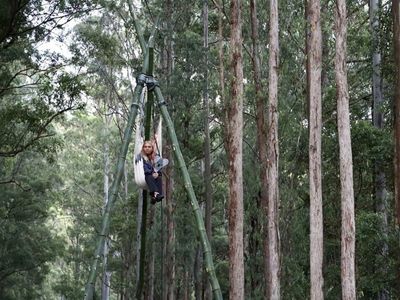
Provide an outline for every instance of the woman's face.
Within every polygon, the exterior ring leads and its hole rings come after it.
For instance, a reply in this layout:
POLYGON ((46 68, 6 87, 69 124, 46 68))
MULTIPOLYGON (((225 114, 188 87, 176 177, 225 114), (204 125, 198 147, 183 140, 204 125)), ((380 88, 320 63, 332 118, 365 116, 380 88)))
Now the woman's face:
POLYGON ((144 154, 148 155, 152 154, 153 150, 153 146, 149 143, 145 143, 143 146, 143 148, 144 154))

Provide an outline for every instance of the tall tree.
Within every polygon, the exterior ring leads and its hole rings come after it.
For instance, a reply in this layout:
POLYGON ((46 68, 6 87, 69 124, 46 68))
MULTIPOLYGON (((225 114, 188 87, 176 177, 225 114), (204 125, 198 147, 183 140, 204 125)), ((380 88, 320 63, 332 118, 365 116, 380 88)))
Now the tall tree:
MULTIPOLYGON (((261 184, 260 185, 260 201, 266 215, 268 214, 268 190, 267 167, 267 140, 264 109, 266 100, 262 91, 263 90, 261 78, 260 52, 259 43, 259 33, 258 35, 259 27, 257 13, 257 4, 256 0, 250 0, 251 33, 252 47, 252 59, 253 77, 255 89, 256 101, 256 110, 257 138, 258 160, 260 162, 260 166, 259 171, 261 184)), ((268 280, 268 248, 269 246, 267 225, 263 226, 264 242, 264 274, 266 286, 268 286, 267 282, 268 280)), ((265 289, 266 297, 267 295, 267 289, 265 289)))
MULTIPOLYGON (((203 7, 203 30, 204 64, 204 83, 203 94, 204 116, 204 170, 205 198, 205 225, 208 238, 211 242, 212 238, 212 213, 213 201, 212 197, 211 174, 210 139, 209 121, 210 115, 208 76, 208 32, 208 0, 204 0, 203 7)), ((204 278, 205 299, 211 299, 211 289, 206 277, 205 275, 204 278)))
MULTIPOLYGON (((382 79, 381 73, 382 63, 381 65, 380 34, 380 14, 381 4, 380 0, 370 0, 370 19, 372 34, 372 45, 373 49, 372 58, 372 81, 373 103, 373 126, 382 130, 384 125, 383 104, 382 79)), ((383 274, 387 273, 386 263, 387 265, 388 246, 386 241, 388 233, 387 214, 387 201, 386 178, 383 168, 383 162, 377 159, 374 164, 375 164, 375 186, 375 208, 381 219, 380 224, 380 230, 385 238, 383 239, 379 255, 382 259, 376 266, 377 270, 383 274)), ((385 286, 378 292, 377 299, 381 300, 385 300, 389 298, 389 294, 385 286)))
POLYGON ((309 167, 310 193, 310 263, 311 285, 311 299, 323 299, 323 293, 322 289, 323 285, 322 265, 323 259, 323 219, 321 173, 321 130, 322 126, 321 105, 321 76, 322 54, 322 39, 320 19, 320 0, 311 0, 308 8, 310 27, 310 34, 307 71, 310 80, 309 93, 309 167))
POLYGON ((230 298, 235 299, 244 299, 244 267, 243 244, 243 182, 242 157, 243 151, 242 147, 243 131, 243 69, 242 46, 242 24, 241 11, 242 9, 240 0, 231 0, 231 18, 230 23, 231 27, 230 54, 232 76, 231 87, 231 98, 229 103, 228 118, 228 142, 229 146, 228 151, 229 173, 229 268, 230 298))
MULTIPOLYGON (((110 295, 111 272, 108 269, 108 255, 110 243, 110 239, 107 237, 104 243, 103 256, 103 271, 101 296, 102 300, 108 300, 110 295)), ((104 165, 103 172, 103 196, 104 208, 107 206, 109 189, 109 171, 110 167, 109 156, 109 145, 106 141, 103 146, 104 165)), ((104 124, 104 136, 106 136, 108 131, 109 123, 109 117, 107 112, 105 109, 104 124)))
POLYGON ((279 31, 278 4, 278 0, 270 0, 270 7, 269 56, 269 86, 268 95, 269 99, 268 116, 268 148, 267 159, 268 163, 267 167, 268 181, 268 243, 269 247, 268 254, 269 268, 268 281, 269 299, 280 299, 280 252, 279 229, 279 169, 278 165, 279 161, 278 119, 278 79, 279 57, 279 31))
POLYGON ((228 151, 228 145, 229 141, 228 136, 228 109, 227 97, 225 97, 225 66, 224 43, 224 1, 220 0, 218 4, 218 61, 219 65, 218 69, 219 73, 218 75, 219 83, 219 92, 224 109, 223 108, 222 119, 224 120, 223 133, 223 138, 224 146, 227 153, 228 151))
POLYGON ((392 0, 393 17, 394 41, 395 68, 396 79, 395 84, 395 97, 394 101, 395 107, 395 134, 394 132, 395 140, 395 173, 394 171, 395 179, 395 203, 396 211, 397 225, 400 226, 400 0, 392 0))
POLYGON ((337 0, 335 15, 335 32, 336 42, 335 65, 335 74, 337 89, 337 114, 340 160, 341 203, 342 224, 341 227, 341 270, 342 292, 342 299, 356 299, 355 276, 355 224, 354 201, 353 178, 353 166, 350 127, 349 108, 349 97, 347 79, 347 69, 346 65, 347 49, 347 21, 346 0, 337 0))
MULTIPOLYGON (((394 109, 394 135, 395 151, 394 170, 395 182, 394 186, 395 194, 395 199, 396 221, 397 229, 400 225, 400 0, 392 0, 393 20, 393 28, 395 68, 395 86, 394 109)), ((400 285, 400 271, 398 271, 397 280, 398 287, 400 285)), ((400 259, 398 256, 398 267, 400 264, 400 259)))

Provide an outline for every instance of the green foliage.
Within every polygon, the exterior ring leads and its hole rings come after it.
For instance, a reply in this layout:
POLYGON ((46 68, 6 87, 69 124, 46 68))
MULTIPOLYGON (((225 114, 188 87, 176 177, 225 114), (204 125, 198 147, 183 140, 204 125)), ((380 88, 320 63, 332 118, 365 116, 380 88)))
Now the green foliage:
MULTIPOLYGON (((15 175, 13 184, 4 185, 0 193, 0 218, 1 222, 0 239, 0 251, 1 255, 0 272, 0 299, 27 299, 38 298, 41 294, 41 286, 44 279, 49 270, 50 263, 63 253, 64 248, 60 237, 57 232, 53 230, 49 223, 50 219, 49 209, 54 203, 54 198, 48 187, 58 185, 60 181, 57 166, 43 159, 41 153, 27 152, 18 162, 19 173, 15 175)), ((6 169, 13 166, 2 157, 1 162, 2 168, 6 169)))

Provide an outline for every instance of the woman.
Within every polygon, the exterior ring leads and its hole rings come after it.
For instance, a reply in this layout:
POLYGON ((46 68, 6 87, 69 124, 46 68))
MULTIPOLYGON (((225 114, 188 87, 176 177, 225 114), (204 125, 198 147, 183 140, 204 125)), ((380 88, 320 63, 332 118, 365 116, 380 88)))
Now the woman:
POLYGON ((143 164, 146 182, 149 188, 151 197, 152 197, 151 203, 154 204, 157 202, 161 201, 164 197, 162 193, 162 181, 161 172, 155 169, 155 165, 157 161, 158 161, 162 158, 156 154, 152 141, 144 141, 142 148, 141 154, 143 158, 143 164))

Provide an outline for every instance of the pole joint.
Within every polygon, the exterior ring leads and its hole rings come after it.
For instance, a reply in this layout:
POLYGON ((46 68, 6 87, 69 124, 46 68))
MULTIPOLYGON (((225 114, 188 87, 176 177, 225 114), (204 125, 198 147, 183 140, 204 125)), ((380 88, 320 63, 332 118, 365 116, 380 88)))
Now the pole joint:
POLYGON ((143 73, 140 73, 136 78, 136 80, 137 84, 143 86, 143 87, 146 85, 149 91, 153 91, 157 85, 158 87, 159 85, 159 84, 156 78, 155 78, 151 75, 147 75, 143 73))

